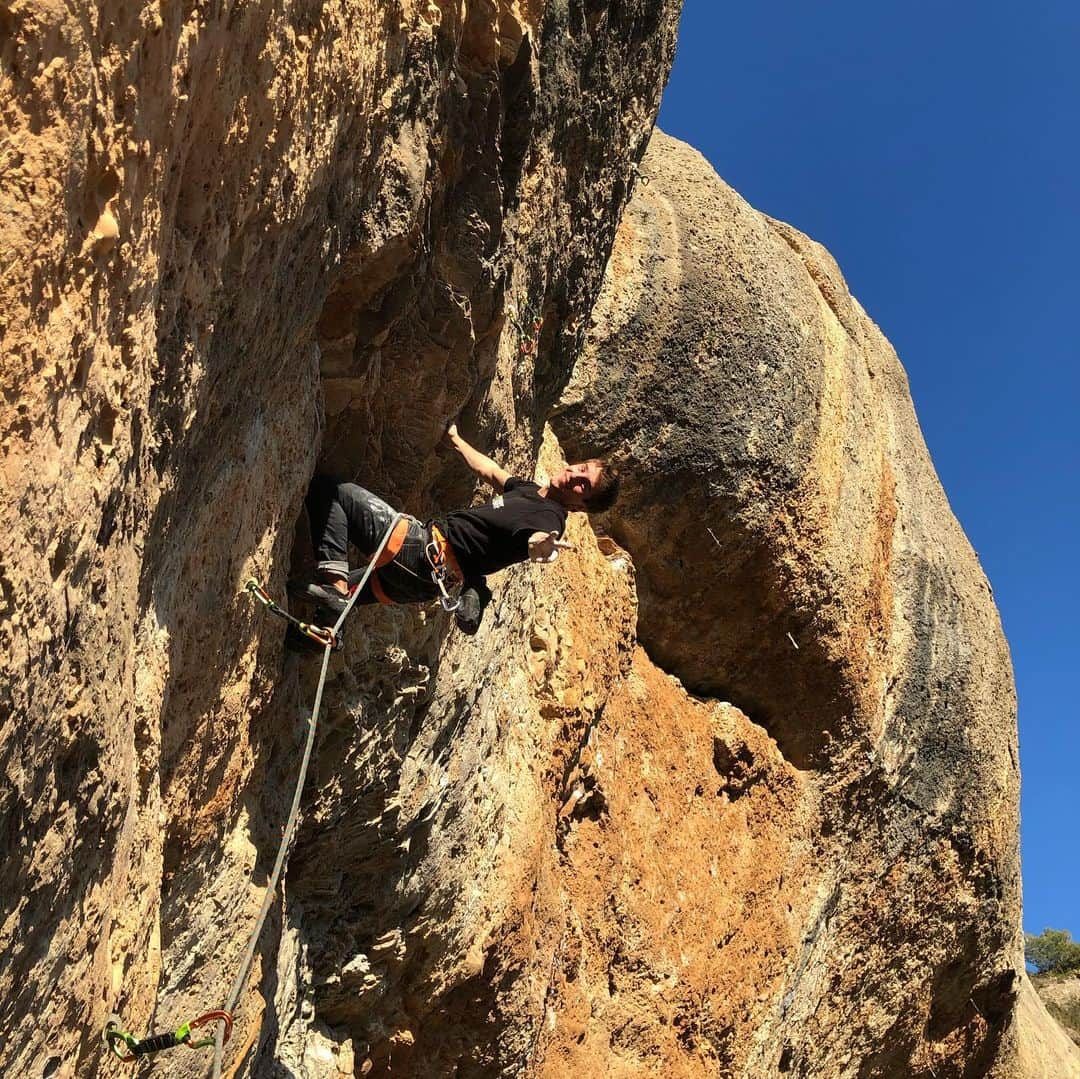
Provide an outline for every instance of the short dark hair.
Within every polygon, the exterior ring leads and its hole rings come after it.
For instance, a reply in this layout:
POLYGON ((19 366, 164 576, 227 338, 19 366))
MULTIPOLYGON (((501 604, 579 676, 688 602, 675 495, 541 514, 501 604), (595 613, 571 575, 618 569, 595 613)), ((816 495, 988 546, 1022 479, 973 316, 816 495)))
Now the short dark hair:
POLYGON ((603 512, 611 508, 618 496, 620 485, 620 476, 616 467, 605 460, 596 458, 585 463, 595 464, 599 469, 599 476, 589 495, 582 500, 584 508, 590 514, 603 512))

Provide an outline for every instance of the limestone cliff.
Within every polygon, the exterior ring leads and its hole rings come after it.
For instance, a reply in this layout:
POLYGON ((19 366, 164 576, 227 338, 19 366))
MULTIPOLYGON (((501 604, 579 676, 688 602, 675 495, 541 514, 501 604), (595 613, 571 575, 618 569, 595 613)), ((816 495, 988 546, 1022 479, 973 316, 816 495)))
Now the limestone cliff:
MULTIPOLYGON (((282 595, 302 494, 317 464, 355 476, 419 514, 470 493, 460 467, 435 455, 445 418, 463 411, 486 444, 520 468, 532 467, 545 412, 564 382, 650 129, 673 49, 678 3, 639 0, 600 5, 573 0, 202 0, 176 4, 5 0, 0 5, 3 400, 0 576, 4 665, 1 805, 5 877, 0 926, 4 1074, 114 1074, 125 1066, 101 1061, 100 1026, 113 1009, 135 1030, 172 1025, 222 1001, 258 904, 287 805, 310 680, 305 666, 282 656, 281 633, 240 591, 251 573, 282 595)), ((280 924, 268 927, 229 1058, 262 1075, 278 1060, 319 1075, 327 1045, 360 1067, 368 1050, 383 1063, 413 1041, 431 1060, 522 1061, 539 1029, 544 990, 507 970, 480 979, 475 957, 509 929, 496 919, 499 890, 522 886, 499 869, 511 817, 490 770, 507 756, 506 724, 535 740, 536 783, 554 783, 556 752, 584 727, 579 709, 542 736, 527 717, 473 705, 510 689, 523 652, 491 631, 482 649, 448 642, 447 622, 398 611, 356 626, 354 655, 335 667, 334 700, 280 924), (402 832, 412 809, 453 777, 448 803, 422 834, 402 832), (502 654, 507 673, 485 669, 502 654)), ((160 1066, 196 1075, 200 1056, 181 1049, 160 1066)), ((514 835, 544 842, 535 817, 514 835)), ((504 634, 530 633, 507 608, 504 634)))
POLYGON ((1033 983, 1039 997, 1072 1041, 1080 1046, 1080 978, 1075 976, 1068 977, 1043 976, 1034 978, 1033 983))
MULTIPOLYGON (((0 1070, 10 1075, 130 1075, 102 1051, 100 1028, 113 1010, 135 1031, 169 1028, 223 1001, 255 916, 286 813, 316 671, 282 649, 281 630, 240 591, 252 573, 277 593, 306 556, 301 495, 317 467, 354 477, 421 516, 471 496, 461 464, 437 448, 444 420, 461 413, 466 435, 520 471, 551 468, 563 453, 613 452, 627 464, 627 495, 604 531, 574 520, 575 556, 503 573, 480 635, 464 639, 438 610, 361 610, 333 667, 301 831, 238 1016, 225 1074, 264 1076, 407 1075, 965 1076, 1024 1074, 1014 1018, 1019 900, 1014 699, 1005 646, 987 586, 933 475, 897 361, 819 246, 750 210, 689 150, 657 136, 626 214, 673 49, 678 0, 200 0, 176 5, 0 0, 0 227, 4 250, 0 532, 4 890, 0 899, 0 1070)), ((158 1059, 158 1074, 206 1075, 207 1055, 180 1049, 158 1059)))
MULTIPOLYGON (((947 504, 918 429, 904 374, 891 347, 852 297, 829 253, 797 231, 750 208, 694 150, 656 133, 642 165, 642 182, 623 220, 583 354, 553 422, 568 451, 594 446, 627 462, 627 488, 611 518, 612 535, 634 555, 640 603, 638 637, 650 658, 700 698, 729 700, 770 737, 771 754, 717 742, 716 769, 785 796, 735 830, 717 821, 762 878, 748 883, 740 906, 711 925, 716 945, 697 1015, 716 1017, 711 1043, 723 1075, 965 1076, 1038 1074, 1017 1021, 1019 900, 1015 702, 1008 654, 987 581, 947 504)), ((1024 1023, 1047 1020, 1026 990, 1024 1023)))
POLYGON ((1020 989, 1017 1010, 1017 1054, 1015 1062, 1016 1074, 1026 1079, 1080 1079, 1080 1032, 1076 1028, 1079 995, 1076 980, 1072 979, 1057 987, 1041 984, 1036 988, 1025 974, 1020 989))

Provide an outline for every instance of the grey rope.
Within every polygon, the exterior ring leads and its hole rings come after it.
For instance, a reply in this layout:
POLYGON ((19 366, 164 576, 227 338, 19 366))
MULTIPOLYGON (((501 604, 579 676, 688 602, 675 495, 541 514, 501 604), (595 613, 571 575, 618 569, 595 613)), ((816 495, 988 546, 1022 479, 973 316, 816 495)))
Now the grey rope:
MULTIPOLYGON (((272 903, 279 878, 289 852, 299 816, 300 802, 310 761, 332 646, 332 642, 325 646, 316 695, 310 719, 305 749, 288 819, 260 912, 250 937, 243 960, 224 1007, 225 1012, 232 1012, 245 986, 261 932, 272 903)), ((368 580, 403 514, 396 513, 371 558, 363 576, 353 591, 344 609, 333 626, 332 639, 336 639, 337 634, 368 580)), ((224 1022, 219 1021, 215 1028, 213 1079, 221 1079, 223 1062, 223 1044, 224 1022)))

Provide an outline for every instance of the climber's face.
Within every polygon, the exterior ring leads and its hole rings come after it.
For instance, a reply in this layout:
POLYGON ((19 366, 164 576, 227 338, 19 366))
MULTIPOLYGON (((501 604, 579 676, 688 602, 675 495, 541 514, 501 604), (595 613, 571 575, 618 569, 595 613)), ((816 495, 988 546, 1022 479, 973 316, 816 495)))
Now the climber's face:
POLYGON ((569 505, 582 505, 601 478, 602 467, 599 462, 591 460, 575 464, 567 464, 549 480, 549 487, 559 492, 560 500, 569 505))

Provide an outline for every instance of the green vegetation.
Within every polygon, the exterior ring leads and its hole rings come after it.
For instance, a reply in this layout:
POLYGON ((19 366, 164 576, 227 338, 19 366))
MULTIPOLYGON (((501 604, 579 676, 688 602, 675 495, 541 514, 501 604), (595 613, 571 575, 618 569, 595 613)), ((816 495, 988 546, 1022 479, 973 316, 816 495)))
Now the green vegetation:
POLYGON ((1080 971, 1080 944, 1072 940, 1069 931, 1046 928, 1041 935, 1027 934, 1025 940, 1025 959, 1039 974, 1049 974, 1064 975, 1080 971))

